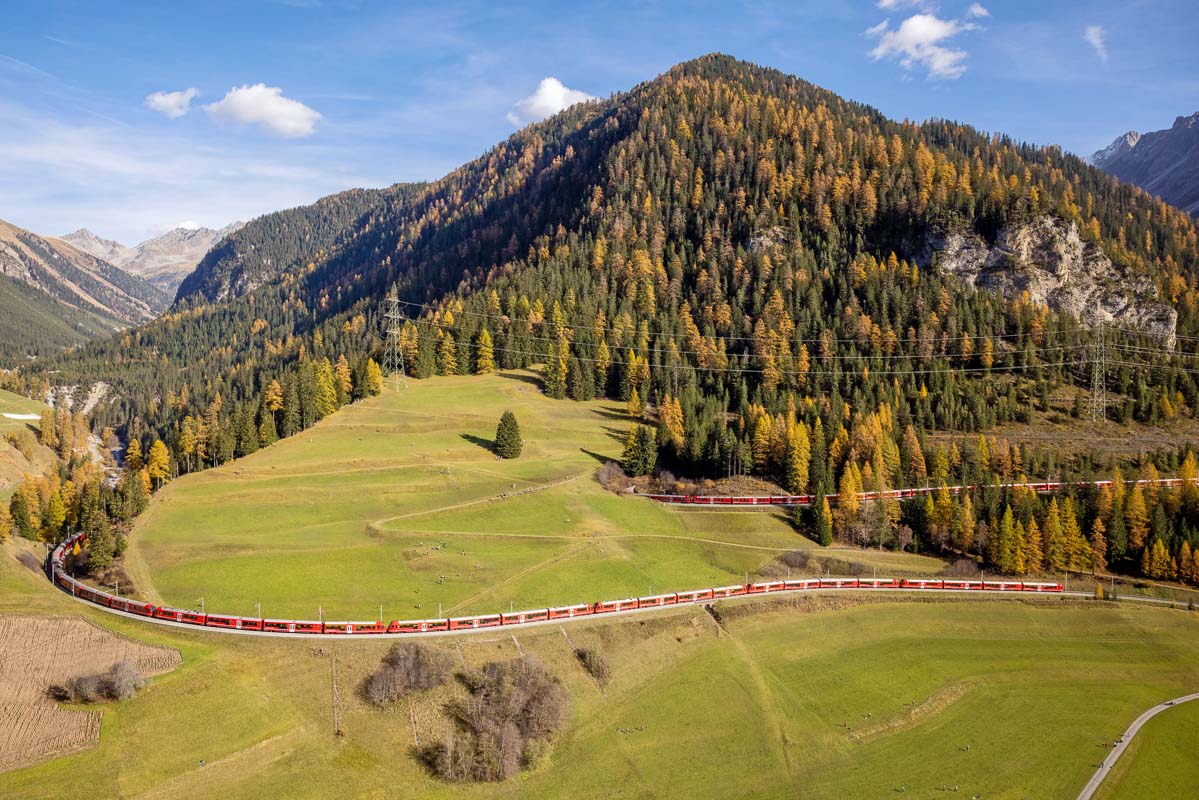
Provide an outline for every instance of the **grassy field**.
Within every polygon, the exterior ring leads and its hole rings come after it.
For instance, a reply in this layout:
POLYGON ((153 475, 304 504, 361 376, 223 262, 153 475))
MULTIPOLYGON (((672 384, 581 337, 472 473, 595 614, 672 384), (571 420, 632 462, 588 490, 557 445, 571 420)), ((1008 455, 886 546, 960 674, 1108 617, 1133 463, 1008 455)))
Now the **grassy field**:
POLYGON ((35 432, 38 426, 38 420, 11 419, 3 414, 24 415, 38 415, 45 406, 38 402, 0 389, 0 502, 7 504, 17 484, 25 474, 37 474, 42 472, 53 463, 54 457, 50 450, 40 445, 36 445, 32 462, 2 438, 5 434, 23 429, 35 432))
MULTIPOLYGON (((567 627, 571 643, 601 649, 612 666, 613 679, 602 693, 580 667, 557 626, 436 641, 467 666, 517 656, 517 647, 547 664, 572 693, 573 713, 545 766, 504 784, 463 787, 434 781, 411 755, 413 745, 441 739, 447 727, 440 706, 462 689, 453 684, 381 713, 366 706, 352 691, 377 664, 386 642, 266 640, 157 628, 111 617, 70 601, 9 555, 25 543, 8 543, 0 567, 0 613, 82 615, 140 640, 179 649, 184 666, 158 678, 136 699, 106 706, 100 742, 94 749, 0 775, 0 796, 30 798, 100 797, 253 800, 263 797, 487 798, 810 797, 890 797, 902 786, 914 797, 940 797, 940 787, 960 786, 960 797, 1072 797, 1103 755, 1097 743, 1115 738, 1144 707, 1199 686, 1199 616, 1183 611, 1115 605, 1064 605, 1057 601, 855 602, 845 597, 813 598, 793 607, 766 607, 741 601, 720 606, 724 630, 698 607, 567 627), (332 656, 338 656, 344 737, 332 729, 332 656)), ((1169 796, 1186 796, 1199 784, 1198 725, 1181 708, 1150 723, 1142 749, 1110 797, 1148 797, 1168 777, 1169 796)))
MULTIPOLYGON (((812 547, 779 513, 681 511, 604 491, 593 475, 604 460, 619 457, 630 420, 611 402, 567 403, 545 399, 525 374, 433 379, 346 408, 309 431, 228 466, 180 479, 160 493, 131 538, 130 573, 146 596, 189 608, 203 597, 207 608, 249 614, 261 603, 265 616, 375 618, 382 603, 387 619, 455 614, 540 606, 742 581, 789 549, 812 547), (514 409, 526 440, 524 453, 516 461, 498 461, 487 447, 504 408, 514 409)), ((918 556, 845 550, 828 551, 884 570, 927 573, 942 569, 939 561, 918 556)))
POLYGON ((1155 716, 1139 733, 1096 795, 1099 800, 1113 800, 1118 797, 1127 800, 1154 800, 1165 797, 1186 797, 1195 795, 1197 782, 1190 774, 1190 767, 1195 761, 1196 731, 1199 731, 1199 701, 1193 701, 1155 716))

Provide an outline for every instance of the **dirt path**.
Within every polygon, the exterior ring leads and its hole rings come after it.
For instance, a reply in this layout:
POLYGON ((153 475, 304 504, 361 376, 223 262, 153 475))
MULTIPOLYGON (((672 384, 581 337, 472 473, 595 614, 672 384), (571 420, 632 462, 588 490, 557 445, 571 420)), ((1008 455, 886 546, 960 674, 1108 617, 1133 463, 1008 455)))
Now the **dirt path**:
POLYGON ((93 746, 99 739, 102 715, 102 705, 95 710, 68 710, 45 695, 47 687, 77 676, 105 671, 119 661, 132 660, 144 677, 177 669, 181 662, 180 654, 173 649, 147 645, 111 632, 83 619, 75 617, 37 617, 0 615, 0 772, 93 746))
POLYGON ((1123 754, 1134 737, 1147 722, 1155 716, 1180 704, 1199 699, 1199 693, 1194 693, 1163 702, 1140 714, 1117 741, 1115 745, 1079 795, 1077 800, 1090 800, 1123 754))

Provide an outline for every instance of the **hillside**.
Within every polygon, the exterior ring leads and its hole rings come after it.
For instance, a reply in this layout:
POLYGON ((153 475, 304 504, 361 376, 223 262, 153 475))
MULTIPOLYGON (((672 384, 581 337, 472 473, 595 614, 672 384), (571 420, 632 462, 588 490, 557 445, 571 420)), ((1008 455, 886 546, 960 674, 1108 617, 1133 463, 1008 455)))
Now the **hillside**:
POLYGON ((80 229, 60 238, 77 248, 121 268, 127 272, 141 277, 173 297, 181 282, 193 271, 210 249, 226 236, 242 227, 245 223, 235 222, 218 230, 203 227, 195 228, 176 228, 162 235, 129 247, 112 240, 102 239, 86 229, 80 229))
POLYGON ((1090 163, 1121 180, 1134 184, 1193 215, 1199 216, 1199 111, 1187 117, 1178 117, 1171 128, 1147 133, 1131 131, 1115 139, 1111 145, 1093 154, 1089 159, 1090 163))
POLYGON ((167 306, 167 297, 150 284, 58 239, 44 238, 0 220, 0 312, 0 359, 9 364, 16 364, 32 356, 42 356, 152 319, 167 306))
POLYGON ((1193 269, 1199 250, 1195 221, 1055 148, 1036 148, 945 121, 903 125, 799 79, 722 56, 706 56, 604 101, 581 104, 523 130, 437 182, 341 195, 255 221, 223 241, 183 284, 173 311, 122 340, 110 339, 44 365, 56 380, 82 384, 101 377, 113 385, 117 402, 96 410, 96 421, 122 430, 135 415, 178 448, 181 422, 208 417, 213 446, 184 469, 204 467, 242 453, 234 420, 265 420, 263 388, 278 379, 288 411, 269 412, 279 432, 300 430, 327 413, 316 396, 316 374, 345 356, 349 372, 360 375, 368 355, 382 362, 378 306, 390 286, 396 286, 411 318, 403 339, 414 375, 472 372, 487 328, 495 363, 507 369, 547 363, 541 388, 551 396, 649 401, 644 420, 659 427, 660 463, 684 474, 714 476, 752 470, 815 491, 831 492, 848 473, 895 485, 921 476, 910 442, 933 430, 977 431, 1051 411, 1053 396, 1072 397, 1076 415, 1092 376, 1084 366, 1093 333, 1074 315, 1094 306, 1106 315, 1112 360, 1107 411, 1115 418, 1150 423, 1194 412, 1199 396, 1190 368, 1161 349, 1161 338, 1199 334, 1199 300, 1193 269), (1014 275, 1011 281, 970 281, 938 266, 948 236, 968 237, 983 251, 975 266, 1014 275), (805 429, 812 469, 787 476, 787 447, 805 429), (1025 294, 1033 269, 1070 280, 1025 294), (1128 332, 1149 321, 1150 335, 1128 332))

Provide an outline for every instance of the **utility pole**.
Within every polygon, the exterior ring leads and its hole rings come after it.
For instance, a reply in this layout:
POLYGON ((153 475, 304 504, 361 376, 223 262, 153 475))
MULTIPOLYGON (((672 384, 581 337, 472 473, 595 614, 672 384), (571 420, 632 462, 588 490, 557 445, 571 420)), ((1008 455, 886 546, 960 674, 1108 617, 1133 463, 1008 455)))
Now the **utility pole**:
POLYGON ((201 614, 205 614, 205 600, 204 596, 201 596, 200 600, 201 610, 201 614))
POLYGON ((1104 324, 1100 323, 1095 330, 1096 341, 1093 346, 1090 404, 1090 416, 1092 422, 1106 421, 1106 364, 1104 324))
POLYGON ((256 605, 257 612, 257 616, 260 620, 262 617, 261 606, 261 602, 257 602, 256 605))
POLYGON ((400 305, 397 289, 393 286, 386 299, 386 309, 384 315, 387 321, 386 330, 387 346, 385 360, 385 365, 393 379, 394 388, 398 390, 401 384, 407 389, 406 368, 401 340, 401 322, 404 318, 400 305))

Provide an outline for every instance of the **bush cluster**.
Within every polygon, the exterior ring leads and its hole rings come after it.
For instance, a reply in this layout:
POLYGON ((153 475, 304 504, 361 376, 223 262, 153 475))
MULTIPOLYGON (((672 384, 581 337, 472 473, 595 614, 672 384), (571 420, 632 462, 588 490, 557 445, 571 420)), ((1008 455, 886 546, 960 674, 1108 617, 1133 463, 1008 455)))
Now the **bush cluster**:
POLYGON ((451 672, 452 657, 444 651, 413 642, 402 642, 394 645, 383 658, 381 668, 367 679, 365 687, 366 699, 374 705, 381 707, 394 702, 411 693, 422 691, 441 685, 447 680, 451 672))
POLYGON ((51 686, 49 690, 50 696, 59 701, 68 702, 94 703, 102 700, 123 700, 131 698, 145 685, 145 680, 140 674, 132 661, 126 660, 115 664, 106 672, 92 674, 74 677, 62 684, 51 686))
POLYGON ((456 729, 446 741, 435 745, 426 752, 428 763, 439 777, 452 781, 502 781, 515 775, 521 768, 535 766, 547 754, 550 737, 564 724, 569 712, 570 698, 564 687, 535 660, 525 657, 511 661, 487 663, 480 671, 462 676, 470 695, 449 705, 448 710, 456 724, 456 729))
POLYGON ((574 652, 586 671, 602 686, 607 684, 610 678, 610 670, 609 665, 604 655, 596 649, 588 648, 579 648, 574 652))

